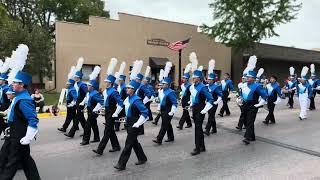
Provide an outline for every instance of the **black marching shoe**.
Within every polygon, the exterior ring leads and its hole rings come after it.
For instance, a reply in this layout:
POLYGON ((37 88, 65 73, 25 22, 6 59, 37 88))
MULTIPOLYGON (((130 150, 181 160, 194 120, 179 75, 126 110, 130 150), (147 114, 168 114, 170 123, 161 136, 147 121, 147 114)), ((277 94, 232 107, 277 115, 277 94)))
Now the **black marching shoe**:
POLYGON ((64 135, 70 138, 73 138, 75 136, 68 134, 70 133, 65 133, 64 135))
POLYGON ((163 143, 161 142, 156 139, 155 139, 151 141, 153 141, 153 142, 159 145, 161 145, 163 143))
POLYGON ((188 125, 184 128, 191 128, 192 126, 193 125, 188 125))
POLYGON ((119 171, 125 170, 127 168, 123 166, 121 166, 118 164, 115 166, 113 167, 119 171))
POLYGON ((93 152, 99 155, 102 155, 104 153, 99 151, 99 150, 94 149, 93 151, 92 149, 93 152))
POLYGON ((157 123, 156 122, 152 122, 152 124, 157 125, 157 123))
POLYGON ((95 143, 100 142, 100 139, 95 139, 91 141, 89 142, 91 143, 95 143))
POLYGON ((90 143, 87 141, 82 141, 80 144, 81 146, 88 145, 90 143))
POLYGON ((139 161, 134 164, 136 165, 141 165, 146 163, 148 161, 146 160, 142 161, 139 161))
POLYGON ((200 150, 196 149, 194 149, 191 153, 192 157, 193 156, 200 154, 200 150))
POLYGON ((266 120, 265 121, 261 121, 266 125, 268 125, 270 123, 266 120))
POLYGON ((84 134, 80 134, 79 138, 80 137, 83 137, 84 134))
POLYGON ((204 134, 208 136, 210 136, 210 135, 209 131, 203 131, 203 135, 204 134))
POLYGON ((234 127, 240 131, 242 130, 242 128, 238 126, 234 127))
POLYGON ((274 124, 276 123, 271 121, 270 124, 274 124))
POLYGON ((242 140, 242 141, 245 145, 249 145, 250 144, 250 140, 246 139, 242 140))
POLYGON ((113 148, 109 150, 109 152, 113 152, 120 151, 122 149, 119 147, 115 148, 113 148))
POLYGON ((221 117, 223 117, 223 114, 221 113, 217 114, 221 117))
POLYGON ((217 130, 213 131, 212 129, 211 134, 216 134, 217 132, 217 130))
POLYGON ((165 140, 165 142, 173 142, 175 140, 173 139, 169 139, 165 140))
POLYGON ((179 125, 175 127, 179 130, 182 130, 183 129, 182 126, 179 125))
POLYGON ((57 130, 62 132, 66 132, 66 129, 62 128, 57 128, 57 130))

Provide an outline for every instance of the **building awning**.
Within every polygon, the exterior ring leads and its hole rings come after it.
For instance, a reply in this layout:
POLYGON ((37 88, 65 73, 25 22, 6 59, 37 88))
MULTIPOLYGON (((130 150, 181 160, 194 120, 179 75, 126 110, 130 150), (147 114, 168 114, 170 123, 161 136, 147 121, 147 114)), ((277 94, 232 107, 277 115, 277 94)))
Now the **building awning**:
POLYGON ((165 65, 167 61, 171 61, 167 58, 151 57, 149 59, 149 64, 151 68, 163 68, 165 65))

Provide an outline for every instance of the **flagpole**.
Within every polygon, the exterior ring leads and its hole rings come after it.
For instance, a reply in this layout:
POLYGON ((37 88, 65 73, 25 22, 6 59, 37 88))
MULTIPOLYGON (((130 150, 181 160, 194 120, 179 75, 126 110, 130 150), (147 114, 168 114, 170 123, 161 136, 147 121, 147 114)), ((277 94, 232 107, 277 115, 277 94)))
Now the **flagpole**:
POLYGON ((181 84, 181 59, 182 49, 180 49, 179 52, 179 77, 178 75, 179 80, 178 81, 180 87, 181 84))

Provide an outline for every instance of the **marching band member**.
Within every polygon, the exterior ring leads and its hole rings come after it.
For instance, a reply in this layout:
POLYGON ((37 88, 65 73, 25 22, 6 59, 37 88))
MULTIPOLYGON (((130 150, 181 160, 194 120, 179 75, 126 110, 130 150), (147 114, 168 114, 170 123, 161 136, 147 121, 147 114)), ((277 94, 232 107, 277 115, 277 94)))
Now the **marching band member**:
POLYGON ((66 95, 67 113, 66 118, 64 123, 61 128, 58 128, 58 130, 62 132, 66 132, 67 129, 71 122, 72 120, 74 124, 75 123, 76 117, 76 111, 77 107, 76 106, 77 96, 77 92, 74 86, 75 81, 73 79, 74 76, 76 71, 75 66, 72 66, 68 75, 68 79, 66 83, 66 95))
POLYGON ((241 81, 238 85, 238 96, 236 100, 237 103, 240 108, 240 112, 241 112, 238 122, 238 126, 237 124, 236 129, 240 130, 241 131, 244 126, 244 129, 247 125, 246 124, 246 113, 244 112, 243 105, 243 99, 241 98, 242 96, 242 89, 244 86, 246 82, 246 76, 248 71, 247 67, 243 72, 242 80, 241 81))
POLYGON ((149 117, 148 121, 153 121, 153 118, 152 113, 150 107, 151 103, 154 98, 154 94, 155 94, 154 90, 151 84, 150 85, 151 81, 150 73, 151 69, 150 66, 147 66, 144 77, 142 81, 143 86, 145 86, 146 90, 147 88, 151 95, 151 97, 145 105, 147 107, 148 111, 149 117))
MULTIPOLYGON (((163 96, 163 86, 162 82, 164 73, 164 71, 165 70, 161 69, 159 75, 158 91, 158 98, 161 99, 159 98, 163 96)), ((160 118, 161 118, 160 105, 159 103, 157 109, 158 113, 156 117, 152 123, 152 124, 157 125, 160 118)))
POLYGON ((81 125, 84 130, 86 122, 84 115, 84 104, 83 102, 86 96, 88 89, 86 84, 82 82, 82 77, 83 75, 81 71, 84 59, 81 56, 78 60, 76 68, 76 72, 74 76, 74 80, 75 80, 74 86, 77 92, 77 98, 76 105, 77 109, 76 114, 76 119, 73 124, 72 128, 70 129, 69 133, 65 133, 64 135, 68 137, 73 138, 75 134, 75 133, 79 128, 79 121, 81 125))
POLYGON ((27 179, 37 180, 41 180, 35 162, 30 154, 30 144, 38 132, 38 126, 39 120, 37 116, 35 105, 31 97, 26 88, 32 83, 32 76, 22 71, 26 61, 29 49, 26 45, 20 44, 15 52, 14 50, 15 55, 14 64, 9 74, 8 80, 12 86, 15 93, 15 96, 8 110, 7 118, 9 129, 6 134, 5 141, 1 149, 0 158, 0 180, 10 180, 14 178, 20 164, 21 164, 27 179))
MULTIPOLYGON (((11 60, 11 58, 7 58, 3 65, 0 68, 0 105, 0 111, 4 111, 7 110, 10 105, 10 101, 7 96, 6 93, 7 92, 9 88, 7 79, 8 77, 7 71, 9 70, 9 64, 11 60)), ((0 136, 2 132, 4 132, 7 127, 7 123, 6 125, 4 118, 3 120, 3 116, 0 116, 0 136)))
POLYGON ((95 66, 93 71, 89 76, 89 82, 87 83, 88 87, 88 91, 86 97, 86 103, 85 101, 88 116, 84 130, 84 133, 82 141, 80 144, 83 145, 88 145, 89 141, 92 143, 101 141, 100 140, 99 129, 97 123, 97 119, 99 115, 99 111, 102 109, 103 105, 103 99, 101 95, 100 95, 98 91, 99 87, 99 82, 95 79, 97 78, 99 74, 101 69, 99 66, 95 66), (91 133, 91 128, 92 128, 94 134, 94 138, 91 142, 90 139, 91 133))
POLYGON ((226 112, 227 117, 228 116, 230 115, 230 111, 228 106, 228 102, 230 98, 229 96, 230 92, 230 91, 234 91, 234 88, 232 80, 231 81, 229 73, 225 73, 224 80, 221 81, 221 85, 223 94, 223 105, 220 111, 219 116, 223 117, 224 112, 226 112))
POLYGON ((213 100, 214 101, 213 104, 212 108, 208 111, 208 115, 209 115, 207 123, 205 128, 204 135, 205 133, 208 137, 210 134, 210 129, 212 134, 217 133, 216 123, 215 116, 216 111, 218 106, 218 104, 222 99, 222 93, 221 86, 220 86, 215 83, 216 77, 217 79, 215 72, 214 73, 215 64, 215 60, 210 60, 209 63, 208 74, 209 72, 208 79, 208 89, 211 94, 212 94, 213 100))
POLYGON ((148 118, 148 111, 141 98, 134 92, 139 88, 140 84, 132 79, 127 87, 128 96, 124 101, 126 117, 127 127, 127 137, 125 142, 125 146, 120 156, 119 160, 117 165, 113 167, 120 171, 125 170, 126 166, 131 154, 132 148, 133 148, 138 160, 136 165, 140 165, 144 164, 147 160, 147 158, 143 150, 141 145, 138 141, 138 136, 140 132, 139 128, 142 124, 146 122, 148 118))
POLYGON ((281 101, 282 91, 281 93, 281 88, 278 83, 277 81, 277 77, 273 75, 273 76, 270 77, 270 83, 268 83, 266 87, 267 89, 267 96, 268 96, 267 100, 268 110, 269 112, 265 120, 265 121, 262 122, 267 125, 270 123, 273 124, 275 123, 274 111, 275 105, 279 104, 281 101))
POLYGON ((204 142, 204 136, 202 127, 204 118, 205 118, 205 114, 212 108, 213 104, 213 98, 207 87, 202 83, 203 75, 202 76, 202 71, 198 70, 197 65, 198 67, 198 61, 195 53, 193 51, 190 55, 190 59, 192 66, 193 76, 192 74, 193 83, 190 88, 191 96, 192 112, 192 116, 194 120, 195 126, 195 148, 191 153, 192 156, 199 154, 202 152, 206 151, 205 145, 204 142))
POLYGON ((313 110, 317 109, 315 107, 315 98, 317 90, 316 89, 318 81, 315 73, 315 66, 316 65, 312 64, 310 66, 311 77, 308 81, 309 85, 310 84, 312 88, 312 97, 310 99, 310 103, 309 110, 313 110))
MULTIPOLYGON (((145 87, 142 83, 142 79, 143 81, 144 76, 145 75, 141 74, 141 70, 143 63, 143 61, 141 60, 137 62, 137 69, 135 79, 139 84, 140 82, 140 87, 137 89, 136 94, 142 99, 144 104, 146 104, 151 100, 152 94, 152 93, 146 85, 145 87)), ((143 125, 139 127, 141 130, 140 135, 143 135, 144 133, 144 127, 143 125)))
MULTIPOLYGON (((117 91, 118 91, 120 96, 123 101, 127 98, 126 85, 125 83, 126 79, 126 75, 125 77, 124 72, 126 66, 126 62, 122 62, 120 66, 120 68, 118 72, 119 77, 118 78, 118 84, 117 91)), ((115 131, 119 131, 120 129, 120 119, 124 118, 125 116, 125 111, 126 110, 122 109, 117 120, 119 122, 115 122, 115 131)))
POLYGON ((161 146, 163 138, 167 132, 168 139, 164 141, 166 142, 170 142, 174 141, 174 136, 173 129, 171 123, 171 121, 177 109, 178 102, 177 101, 176 92, 170 88, 172 81, 169 75, 170 69, 171 71, 172 64, 171 62, 167 62, 165 67, 164 74, 164 79, 162 80, 163 88, 163 94, 159 96, 160 98, 160 109, 162 121, 160 130, 157 137, 152 141, 155 143, 161 146))
POLYGON ((180 96, 181 94, 181 104, 183 109, 183 113, 180 119, 179 124, 177 127, 180 131, 181 129, 182 131, 184 123, 186 122, 187 126, 184 128, 191 128, 192 126, 192 124, 188 108, 190 100, 190 94, 191 96, 190 89, 191 83, 189 82, 190 74, 189 75, 191 68, 191 63, 189 63, 186 67, 184 71, 184 74, 182 78, 181 91, 180 96))
POLYGON ((103 92, 104 103, 105 111, 105 126, 104 133, 103 137, 100 142, 97 149, 94 149, 93 152, 99 155, 102 155, 105 148, 110 138, 112 149, 108 152, 113 152, 120 151, 121 148, 117 137, 114 128, 114 122, 123 108, 123 102, 118 92, 114 89, 113 85, 116 79, 114 75, 113 74, 114 68, 115 68, 117 64, 117 60, 116 58, 112 58, 109 64, 107 71, 107 76, 104 81, 106 85, 106 89, 103 92))
POLYGON ((248 72, 246 76, 247 80, 247 82, 243 85, 241 95, 241 97, 243 101, 243 109, 244 117, 246 118, 245 121, 247 124, 246 131, 244 137, 245 138, 243 141, 246 145, 250 144, 250 141, 255 141, 254 123, 256 118, 256 115, 258 111, 258 108, 262 107, 265 103, 266 98, 267 98, 265 90, 263 90, 263 88, 260 84, 256 83, 255 84, 256 73, 254 70, 257 60, 256 56, 251 56, 249 59, 247 67, 248 68, 248 72), (259 101, 259 97, 261 97, 260 99, 259 101))
POLYGON ((295 73, 294 75, 295 69, 292 67, 289 68, 290 74, 290 76, 288 82, 287 80, 286 89, 287 93, 288 91, 289 99, 288 101, 289 107, 290 108, 292 109, 294 104, 294 96, 297 84, 297 81, 295 79, 295 73))
POLYGON ((300 120, 304 120, 307 119, 307 107, 310 102, 309 103, 311 96, 312 98, 312 89, 311 85, 307 83, 307 75, 309 68, 305 66, 304 66, 301 72, 301 76, 299 80, 300 82, 297 86, 297 93, 300 105, 300 113, 299 118, 300 120))

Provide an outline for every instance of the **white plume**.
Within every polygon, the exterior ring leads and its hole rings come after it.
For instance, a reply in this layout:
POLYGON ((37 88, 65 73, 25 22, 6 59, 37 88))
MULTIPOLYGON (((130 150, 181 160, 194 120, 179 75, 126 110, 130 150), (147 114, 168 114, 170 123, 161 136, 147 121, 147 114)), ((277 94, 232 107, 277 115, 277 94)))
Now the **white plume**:
POLYGON ((257 74, 257 76, 259 79, 264 72, 264 69, 262 68, 260 68, 257 74))
POLYGON ((191 63, 187 64, 187 66, 185 68, 184 73, 190 73, 191 67, 191 63))
POLYGON ((0 59, 0 68, 3 64, 3 61, 4 60, 0 59))
POLYGON ((167 62, 166 63, 164 71, 164 77, 168 77, 172 66, 174 66, 171 64, 173 63, 169 61, 167 62))
POLYGON ((246 67, 243 72, 243 75, 247 74, 249 70, 248 67, 246 67))
POLYGON ((202 65, 198 67, 198 70, 201 71, 203 70, 203 66, 202 65))
POLYGON ((310 65, 310 70, 311 74, 314 74, 315 72, 315 65, 313 64, 310 65))
POLYGON ((143 65, 143 61, 141 60, 136 60, 133 64, 133 66, 131 70, 130 78, 131 80, 136 78, 137 74, 140 73, 143 65))
POLYGON ((84 62, 84 58, 82 57, 80 57, 77 62, 76 69, 76 71, 80 71, 82 68, 84 62))
POLYGON ((192 72, 196 70, 197 70, 198 64, 198 62, 197 57, 195 52, 191 52, 193 53, 190 53, 189 59, 191 63, 191 70, 192 72))
POLYGON ((24 67, 26 63, 27 58, 29 50, 28 46, 23 44, 20 44, 16 50, 12 52, 11 60, 10 60, 9 63, 11 70, 8 75, 8 83, 11 84, 12 84, 13 80, 15 77, 18 71, 21 71, 24 67), (13 61, 14 59, 14 63, 11 63, 10 61, 13 61))
POLYGON ((126 66, 126 62, 123 62, 121 63, 118 73, 119 71, 119 75, 124 75, 124 71, 126 66))
POLYGON ((1 61, 3 63, 1 67, 0 65, 0 73, 5 73, 9 70, 11 63, 12 59, 10 58, 6 58, 5 62, 4 63, 1 61))
POLYGON ((247 66, 248 67, 248 71, 251 71, 255 69, 257 61, 257 57, 254 55, 255 56, 250 56, 247 66))
POLYGON ((120 75, 120 73, 118 72, 115 73, 115 78, 118 79, 119 79, 120 75))
POLYGON ((159 81, 163 80, 164 75, 164 71, 165 70, 161 69, 159 75, 159 81))
POLYGON ((304 66, 301 72, 301 77, 303 77, 307 75, 309 68, 306 66, 304 66))
POLYGON ((95 80, 98 76, 101 70, 102 69, 98 66, 95 66, 93 71, 92 72, 89 76, 90 81, 91 80, 95 80))
POLYGON ((76 72, 76 67, 74 66, 73 65, 70 69, 68 76, 68 79, 73 79, 74 76, 76 72))
POLYGON ((109 65, 107 71, 107 75, 112 75, 117 64, 117 59, 115 58, 111 58, 110 63, 109 61, 109 65))
POLYGON ((294 76, 295 72, 295 69, 292 67, 290 67, 289 70, 291 76, 294 76))
POLYGON ((147 66, 146 69, 144 77, 149 77, 150 76, 150 72, 151 70, 150 66, 147 66))
POLYGON ((209 62, 208 67, 208 74, 210 74, 214 72, 215 66, 215 60, 211 59, 209 62))

